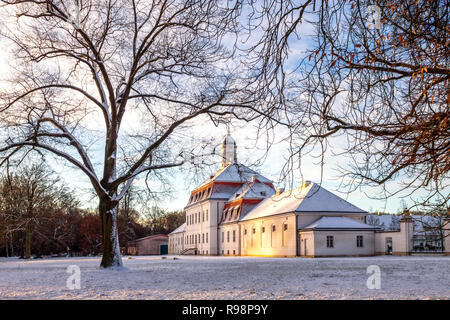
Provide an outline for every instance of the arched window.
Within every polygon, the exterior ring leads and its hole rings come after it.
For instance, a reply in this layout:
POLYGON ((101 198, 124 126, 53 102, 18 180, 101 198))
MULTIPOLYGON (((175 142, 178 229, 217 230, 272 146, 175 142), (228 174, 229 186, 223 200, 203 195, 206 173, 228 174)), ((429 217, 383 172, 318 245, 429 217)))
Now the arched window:
POLYGON ((286 244, 287 238, 287 234, 288 226, 287 222, 284 222, 282 228, 282 246, 285 246, 286 244))
POLYGON ((275 231, 276 233, 276 228, 275 224, 272 224, 271 229, 271 247, 274 247, 276 236, 275 231))
POLYGON ((256 228, 253 226, 252 225, 251 232, 251 244, 252 248, 254 244, 254 239, 256 235, 256 228))

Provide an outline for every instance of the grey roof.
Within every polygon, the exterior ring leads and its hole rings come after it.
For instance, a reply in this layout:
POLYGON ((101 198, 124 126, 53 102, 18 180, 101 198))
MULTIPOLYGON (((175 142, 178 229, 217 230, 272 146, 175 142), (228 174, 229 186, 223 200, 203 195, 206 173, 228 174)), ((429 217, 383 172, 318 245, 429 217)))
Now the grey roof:
POLYGON ((351 218, 345 217, 331 217, 325 216, 305 227, 304 226, 303 230, 313 229, 311 230, 356 230, 354 229, 361 230, 373 230, 378 229, 377 227, 363 223, 351 218))
POLYGON ((309 184, 296 189, 284 192, 278 195, 274 195, 264 200, 254 209, 240 220, 242 221, 264 217, 284 213, 300 213, 313 212, 324 213, 367 214, 367 212, 357 207, 315 183, 309 183, 309 184))
POLYGON ((232 163, 219 170, 210 178, 201 184, 201 186, 206 184, 212 181, 229 182, 240 182, 244 183, 246 182, 250 182, 254 175, 260 182, 265 183, 271 183, 273 182, 255 171, 242 164, 236 163, 232 163))
POLYGON ((177 233, 185 232, 186 226, 186 222, 185 222, 173 231, 170 233, 169 234, 169 235, 177 233))

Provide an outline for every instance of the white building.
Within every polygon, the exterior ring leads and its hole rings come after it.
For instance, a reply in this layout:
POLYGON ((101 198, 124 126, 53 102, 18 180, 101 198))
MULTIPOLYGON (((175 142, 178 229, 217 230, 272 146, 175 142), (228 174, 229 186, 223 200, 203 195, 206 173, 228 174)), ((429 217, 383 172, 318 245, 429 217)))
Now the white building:
POLYGON ((169 254, 238 255, 283 257, 362 256, 390 253, 404 255, 412 251, 412 219, 405 218, 400 221, 400 231, 384 232, 379 227, 365 223, 368 213, 325 189, 317 184, 307 181, 299 188, 287 191, 274 188, 272 181, 247 167, 237 162, 237 147, 231 136, 227 135, 222 144, 222 164, 220 170, 192 191, 189 201, 185 208, 186 222, 169 235, 169 254))

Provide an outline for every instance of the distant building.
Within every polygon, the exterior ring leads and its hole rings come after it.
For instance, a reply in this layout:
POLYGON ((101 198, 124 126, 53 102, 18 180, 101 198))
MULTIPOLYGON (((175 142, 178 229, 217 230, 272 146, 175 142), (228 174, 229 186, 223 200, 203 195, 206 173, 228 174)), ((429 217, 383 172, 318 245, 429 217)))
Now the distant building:
POLYGON ((158 235, 153 235, 134 240, 128 243, 128 255, 159 255, 168 253, 168 242, 169 236, 162 234, 156 234, 158 235))
MULTIPOLYGON (((187 221, 169 235, 169 253, 174 254, 225 255, 236 256, 240 255, 282 257, 367 256, 378 254, 406 255, 413 251, 413 224, 411 219, 406 217, 399 221, 389 222, 389 226, 397 230, 397 224, 400 230, 385 232, 381 226, 366 220, 368 213, 334 194, 317 184, 309 181, 304 182, 301 187, 288 191, 274 188, 272 181, 242 164, 237 162, 236 144, 231 136, 227 135, 222 144, 222 164, 220 169, 203 183, 192 191, 185 209, 187 221)), ((450 251, 450 244, 444 246, 450 251)))

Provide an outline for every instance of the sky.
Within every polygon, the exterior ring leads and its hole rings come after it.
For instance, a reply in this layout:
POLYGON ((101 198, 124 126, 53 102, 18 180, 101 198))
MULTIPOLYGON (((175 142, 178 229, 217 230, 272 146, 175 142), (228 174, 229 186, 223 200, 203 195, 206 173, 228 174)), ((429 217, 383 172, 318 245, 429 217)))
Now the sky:
MULTIPOLYGON (((280 173, 289 153, 287 144, 281 140, 288 134, 281 127, 275 128, 274 135, 276 143, 267 151, 263 138, 255 143, 256 129, 254 123, 243 123, 233 119, 231 127, 231 134, 237 144, 238 162, 248 165, 261 174, 274 181, 275 187, 284 185, 279 179, 280 173), (265 155, 265 160, 256 167, 252 165, 265 155)), ((360 189, 348 194, 340 186, 341 181, 338 176, 337 167, 347 163, 344 155, 336 156, 328 152, 325 158, 325 165, 322 172, 317 160, 309 156, 302 160, 302 166, 303 178, 317 183, 321 182, 322 186, 364 210, 397 213, 401 208, 402 194, 385 200, 378 200, 372 199, 381 192, 379 188, 368 187, 360 189)), ((174 192, 167 199, 147 204, 148 208, 155 205, 169 210, 178 210, 183 208, 187 203, 191 191, 204 180, 220 168, 221 158, 216 155, 216 165, 212 167, 205 167, 201 174, 193 179, 184 168, 172 169, 169 180, 174 192)), ((88 179, 80 172, 49 156, 48 161, 50 167, 58 173, 70 187, 74 189, 81 200, 85 208, 94 208, 96 204, 88 179)), ((220 144, 226 133, 226 126, 221 124, 217 127, 206 119, 198 119, 192 125, 191 136, 214 140, 208 147, 212 149, 220 144)), ((290 48, 290 58, 287 64, 288 68, 294 66, 297 59, 301 57, 310 44, 308 37, 313 31, 310 26, 304 26, 300 32, 301 39, 292 41, 290 48)), ((8 67, 7 46, 0 38, 0 79, 7 73, 8 67)), ((136 114, 128 113, 122 127, 123 131, 131 130, 137 125, 144 126, 136 114)), ((333 151, 338 152, 345 150, 346 140, 345 135, 332 139, 333 151)), ((103 155, 102 144, 91 152, 95 161, 101 161, 103 155)), ((293 187, 301 186, 301 179, 299 173, 295 172, 296 178, 293 187)), ((98 128, 98 118, 93 117, 90 122, 91 128, 98 128)), ((141 178, 135 183, 143 188, 144 184, 141 178)), ((392 181, 387 184, 395 188, 397 181, 392 181)), ((409 200, 405 199, 408 205, 409 200)))

